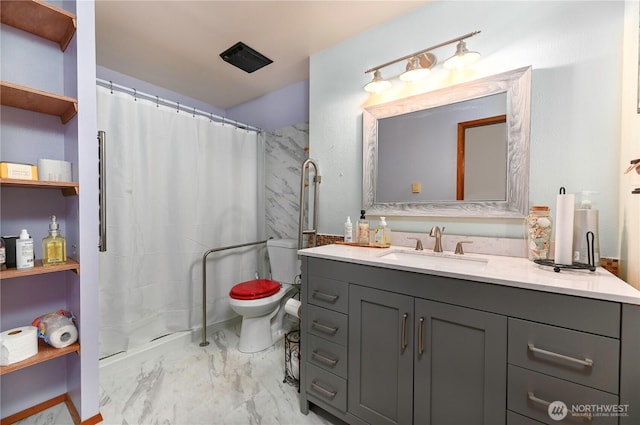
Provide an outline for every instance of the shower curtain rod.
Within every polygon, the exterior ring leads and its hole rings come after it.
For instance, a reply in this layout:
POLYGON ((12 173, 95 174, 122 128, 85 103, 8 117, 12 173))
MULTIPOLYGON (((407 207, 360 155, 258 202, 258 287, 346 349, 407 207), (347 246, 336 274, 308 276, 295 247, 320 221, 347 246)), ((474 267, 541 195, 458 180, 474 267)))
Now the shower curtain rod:
POLYGON ((136 98, 141 98, 157 103, 155 104, 175 108, 177 112, 183 112, 192 114, 193 116, 198 115, 210 119, 210 121, 226 125, 228 124, 243 130, 261 132, 262 129, 246 124, 240 123, 234 120, 230 120, 224 117, 219 116, 212 113, 200 110, 194 107, 187 107, 180 103, 161 98, 157 96, 138 91, 134 88, 131 88, 98 78, 96 78, 96 84, 112 91, 115 90, 128 94, 136 98))

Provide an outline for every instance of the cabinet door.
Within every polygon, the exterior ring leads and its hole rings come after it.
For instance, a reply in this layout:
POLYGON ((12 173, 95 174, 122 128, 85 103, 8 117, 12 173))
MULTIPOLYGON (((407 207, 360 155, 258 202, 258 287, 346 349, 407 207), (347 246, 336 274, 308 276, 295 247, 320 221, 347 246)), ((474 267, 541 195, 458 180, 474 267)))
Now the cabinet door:
POLYGON ((348 411, 368 423, 383 424, 408 424, 412 422, 413 357, 413 297, 352 285, 350 285, 349 300, 348 406, 348 411))
POLYGON ((414 396, 414 424, 505 424, 506 395, 507 318, 498 315, 442 303, 415 299, 416 333, 414 396))

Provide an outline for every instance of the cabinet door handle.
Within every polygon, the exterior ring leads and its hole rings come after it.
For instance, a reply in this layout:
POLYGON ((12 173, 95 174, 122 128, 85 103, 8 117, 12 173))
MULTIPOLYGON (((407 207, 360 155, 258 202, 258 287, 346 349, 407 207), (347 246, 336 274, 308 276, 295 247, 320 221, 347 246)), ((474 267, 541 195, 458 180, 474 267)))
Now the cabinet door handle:
POLYGON ((594 361, 586 357, 584 360, 571 357, 567 356, 557 353, 541 349, 534 346, 534 344, 529 343, 528 346, 529 351, 540 354, 549 356, 550 357, 560 359, 579 364, 585 366, 589 367, 593 367, 594 361))
POLYGON ((424 339, 423 335, 424 317, 420 317, 419 322, 419 333, 418 338, 419 340, 418 345, 419 343, 419 348, 418 352, 421 356, 424 352, 424 339))
POLYGON ((337 391, 331 391, 327 389, 326 389, 320 385, 315 381, 312 381, 311 386, 313 389, 317 391, 321 394, 328 398, 332 399, 337 395, 337 391))
MULTIPOLYGON (((546 408, 547 408, 552 404, 549 401, 536 397, 534 393, 530 391, 527 394, 529 400, 534 403, 538 404, 546 408)), ((588 414, 584 416, 580 416, 580 418, 584 421, 591 421, 592 419, 592 414, 588 414)))
POLYGON ((332 359, 319 353, 316 349, 312 353, 312 358, 316 359, 332 367, 336 365, 338 361, 338 359, 332 359))
POLYGON ((407 346, 407 340, 406 336, 407 328, 406 330, 407 324, 408 313, 403 313, 402 327, 401 346, 401 350, 403 353, 407 346))
POLYGON ((318 322, 314 320, 313 322, 312 320, 312 327, 324 333, 331 334, 331 335, 335 334, 338 330, 340 328, 336 327, 332 327, 318 322))
POLYGON ((320 299, 334 303, 338 300, 339 296, 340 295, 334 295, 328 294, 321 292, 318 290, 314 290, 313 294, 313 298, 317 298, 320 299))

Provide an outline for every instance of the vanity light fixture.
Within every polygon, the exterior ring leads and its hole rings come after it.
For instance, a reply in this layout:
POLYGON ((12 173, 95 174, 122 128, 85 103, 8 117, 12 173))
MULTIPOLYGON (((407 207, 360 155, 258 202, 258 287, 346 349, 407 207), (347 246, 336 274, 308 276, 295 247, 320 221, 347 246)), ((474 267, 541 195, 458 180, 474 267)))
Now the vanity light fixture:
POLYGON ((383 78, 380 70, 386 67, 397 63, 401 61, 407 60, 406 70, 399 77, 402 81, 412 82, 417 81, 427 76, 431 70, 437 63, 437 57, 431 51, 450 44, 457 43, 455 54, 444 62, 444 66, 449 69, 460 69, 476 61, 481 55, 477 52, 467 50, 464 40, 474 36, 482 31, 475 31, 464 35, 399 58, 366 70, 364 74, 373 73, 372 81, 364 86, 364 90, 370 93, 378 93, 391 87, 391 83, 383 78))
POLYGON ((364 90, 370 93, 379 93, 391 87, 391 83, 387 80, 383 79, 380 70, 376 69, 374 72, 373 80, 364 86, 364 90))
POLYGON ((444 61, 443 66, 448 69, 462 69, 471 64, 475 62, 480 58, 480 53, 473 51, 469 51, 466 47, 466 43, 462 40, 457 43, 456 49, 456 53, 444 61))

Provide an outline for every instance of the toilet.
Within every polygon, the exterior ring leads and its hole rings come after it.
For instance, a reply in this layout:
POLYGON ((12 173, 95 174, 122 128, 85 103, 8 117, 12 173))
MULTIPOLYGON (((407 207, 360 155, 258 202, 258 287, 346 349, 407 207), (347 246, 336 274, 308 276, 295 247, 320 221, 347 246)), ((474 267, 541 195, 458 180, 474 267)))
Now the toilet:
POLYGON ((269 239, 267 245, 272 279, 258 279, 236 284, 229 292, 229 299, 230 307, 237 313, 242 316, 242 321, 239 345, 239 352, 250 353, 261 351, 271 346, 285 334, 286 330, 283 326, 285 321, 284 303, 295 294, 293 283, 300 272, 300 262, 297 255, 297 241, 293 239, 269 239))

